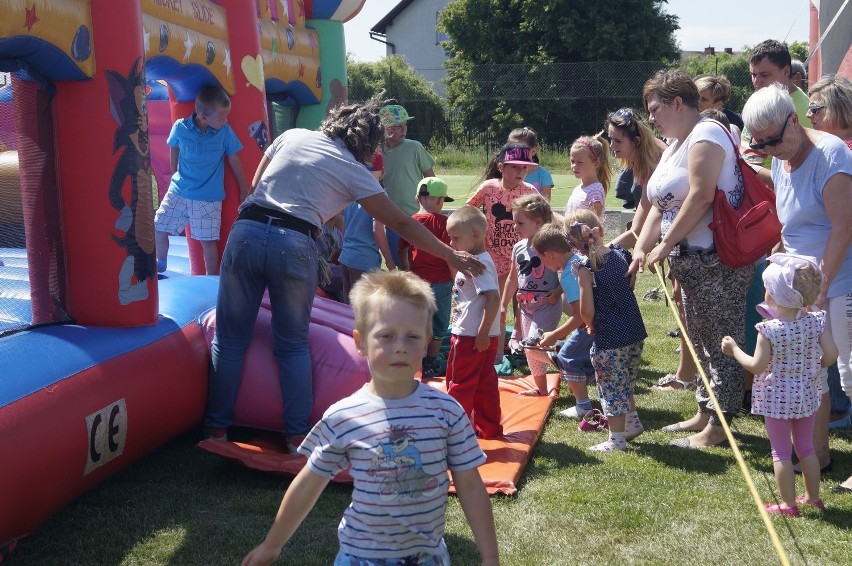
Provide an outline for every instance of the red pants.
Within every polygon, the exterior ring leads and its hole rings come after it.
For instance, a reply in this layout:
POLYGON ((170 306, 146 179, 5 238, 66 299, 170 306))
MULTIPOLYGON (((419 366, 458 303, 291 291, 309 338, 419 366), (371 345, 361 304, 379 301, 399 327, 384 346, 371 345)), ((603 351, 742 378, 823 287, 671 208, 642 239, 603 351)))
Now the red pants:
POLYGON ((452 335, 446 373, 448 393, 456 399, 468 415, 476 432, 483 438, 497 438, 503 435, 498 387, 498 377, 493 363, 496 355, 498 337, 490 337, 488 350, 481 352, 474 348, 475 337, 452 335))

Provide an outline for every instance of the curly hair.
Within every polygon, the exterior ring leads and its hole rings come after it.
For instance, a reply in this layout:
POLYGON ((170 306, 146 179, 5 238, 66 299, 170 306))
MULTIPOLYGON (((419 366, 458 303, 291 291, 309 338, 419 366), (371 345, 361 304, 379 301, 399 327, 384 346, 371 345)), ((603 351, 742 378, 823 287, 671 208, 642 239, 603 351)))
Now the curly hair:
POLYGON ((387 102, 378 97, 374 97, 365 102, 341 105, 331 110, 320 126, 320 131, 331 139, 341 139, 357 161, 367 163, 384 137, 384 128, 378 115, 378 110, 387 102))

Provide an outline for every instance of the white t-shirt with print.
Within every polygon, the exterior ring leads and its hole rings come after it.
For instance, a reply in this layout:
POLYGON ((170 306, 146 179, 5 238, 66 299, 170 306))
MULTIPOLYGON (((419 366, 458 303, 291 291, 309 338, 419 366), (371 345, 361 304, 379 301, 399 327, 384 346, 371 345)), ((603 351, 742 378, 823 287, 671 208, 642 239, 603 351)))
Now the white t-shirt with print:
MULTIPOLYGON (((716 186, 727 194, 729 202, 734 206, 738 206, 743 194, 742 176, 736 164, 736 156, 729 131, 718 123, 709 119, 702 119, 682 143, 673 142, 664 152, 659 164, 647 183, 649 201, 662 212, 662 235, 666 234, 681 208, 689 192, 688 165, 688 153, 691 147, 697 143, 705 141, 719 146, 725 151, 725 158, 716 186)), ((688 251, 705 251, 713 249, 713 236, 709 226, 712 220, 713 209, 711 205, 702 218, 689 234, 673 249, 672 256, 688 251)))
MULTIPOLYGON (((483 318, 485 307, 485 300, 484 293, 488 291, 499 291, 497 272, 493 260, 488 252, 483 252, 475 256, 485 265, 485 270, 479 275, 472 278, 461 272, 457 273, 454 282, 452 294, 451 327, 452 334, 460 336, 476 336, 483 318)), ((489 336, 498 336, 500 332, 499 313, 492 322, 489 332, 489 336)))

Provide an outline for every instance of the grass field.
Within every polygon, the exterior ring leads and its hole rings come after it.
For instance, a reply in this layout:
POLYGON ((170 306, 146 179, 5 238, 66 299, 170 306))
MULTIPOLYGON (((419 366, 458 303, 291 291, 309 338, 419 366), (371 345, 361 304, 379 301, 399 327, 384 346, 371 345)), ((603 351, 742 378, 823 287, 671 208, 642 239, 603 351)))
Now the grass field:
MULTIPOLYGON (((632 442, 628 452, 604 455, 585 450, 604 438, 604 433, 579 432, 574 422, 551 417, 520 482, 517 496, 492 498, 503 565, 528 566, 582 564, 608 565, 639 564, 669 565, 706 564, 770 565, 779 563, 730 449, 691 451, 668 446, 673 436, 658 429, 693 413, 696 404, 690 393, 653 391, 650 387, 660 376, 675 369, 677 341, 665 335, 675 324, 665 303, 641 299, 646 291, 656 286, 656 278, 647 273, 641 277, 636 292, 649 333, 637 390, 637 404, 647 432, 632 442)), ((14 566, 102 564, 145 565, 189 565, 238 564, 243 555, 264 537, 290 479, 255 472, 194 448, 201 431, 194 431, 176 439, 77 499, 21 542, 9 563, 14 566)), ((852 496, 829 494, 828 489, 852 473, 852 430, 831 433, 834 470, 823 478, 823 496, 829 509, 822 515, 807 508, 800 519, 772 518, 791 564, 824 565, 848 564, 852 547, 852 496)), ((330 565, 337 550, 336 527, 351 495, 351 487, 330 484, 277 563, 302 566, 330 565)), ((768 501, 777 497, 768 445, 761 422, 753 417, 734 421, 735 435, 761 496, 768 501)), ((476 548, 457 499, 451 497, 445 538, 456 566, 478 564, 476 548)), ((564 393, 554 406, 554 413, 574 404, 564 393)))

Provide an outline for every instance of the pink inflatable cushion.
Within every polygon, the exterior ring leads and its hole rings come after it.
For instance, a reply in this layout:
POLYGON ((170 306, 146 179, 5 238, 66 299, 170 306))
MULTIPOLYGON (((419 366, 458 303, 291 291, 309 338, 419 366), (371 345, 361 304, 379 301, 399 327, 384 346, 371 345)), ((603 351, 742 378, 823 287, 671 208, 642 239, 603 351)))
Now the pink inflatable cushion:
MULTIPOLYGON (((315 424, 329 406, 338 400, 353 393, 369 380, 369 369, 365 358, 357 353, 352 336, 354 317, 350 306, 315 296, 309 332, 309 342, 312 360, 314 400, 310 418, 311 425, 315 424)), ((283 430, 282 395, 278 378, 278 364, 273 353, 270 306, 266 295, 259 311, 252 340, 247 353, 234 413, 234 425, 276 431, 283 430)), ((202 323, 208 344, 212 342, 215 331, 215 309, 207 315, 202 323)))

